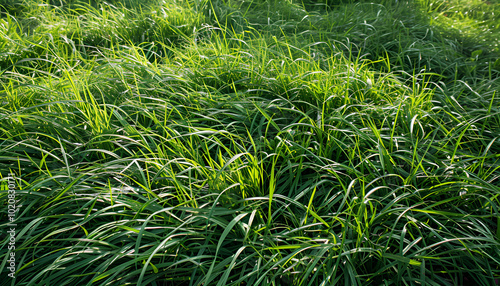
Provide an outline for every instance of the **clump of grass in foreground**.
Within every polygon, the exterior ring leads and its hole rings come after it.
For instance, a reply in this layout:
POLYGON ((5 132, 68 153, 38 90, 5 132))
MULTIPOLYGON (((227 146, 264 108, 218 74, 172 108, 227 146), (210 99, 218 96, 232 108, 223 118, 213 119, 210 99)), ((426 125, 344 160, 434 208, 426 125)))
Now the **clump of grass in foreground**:
MULTIPOLYGON (((301 6, 291 3, 281 10, 278 2, 255 1, 246 14, 231 14, 241 2, 202 2, 192 19, 208 20, 191 34, 177 34, 187 41, 183 46, 169 46, 170 52, 152 61, 141 41, 115 42, 94 46, 90 57, 83 52, 89 48, 80 46, 85 31, 67 36, 70 49, 62 37, 37 43, 39 58, 3 69, 0 116, 0 169, 4 175, 10 169, 19 177, 17 193, 23 204, 18 216, 16 285, 67 285, 71 284, 120 285, 338 285, 398 284, 463 285, 469 283, 492 286, 500 271, 499 187, 500 165, 498 74, 493 68, 487 73, 466 73, 465 61, 458 52, 447 53, 456 70, 437 60, 447 74, 441 77, 405 59, 412 42, 418 41, 423 24, 404 34, 404 45, 392 50, 375 48, 376 39, 354 42, 346 38, 361 39, 363 20, 382 21, 375 34, 383 40, 383 30, 398 35, 405 31, 390 26, 393 21, 374 18, 378 12, 397 20, 397 12, 408 6, 390 3, 342 5, 332 10, 300 11, 314 20, 299 22, 292 13, 301 6), (253 18, 267 5, 269 17, 269 28, 258 33, 253 18), (364 6, 358 17, 351 12, 352 19, 333 17, 364 6), (221 15, 232 17, 235 21, 222 21, 221 15), (351 32, 337 32, 352 24, 351 32)), ((99 13, 120 14, 121 8, 98 9, 87 6, 90 23, 116 23, 99 13)), ((15 41, 29 46, 33 38, 6 28, 16 36, 15 41)), ((0 251, 2 272, 8 255, 5 238, 0 251)), ((76 21, 72 16, 50 8, 46 13, 76 21)), ((442 50, 459 51, 445 40, 438 38, 442 50)), ((170 7, 182 9, 173 1, 149 8, 170 7)), ((113 37, 113 30, 101 29, 103 37, 113 37)), ((477 69, 487 69, 485 63, 475 62, 477 69)), ((51 29, 48 21, 38 29, 51 29)), ((5 216, 7 205, 3 205, 0 215, 5 216)))

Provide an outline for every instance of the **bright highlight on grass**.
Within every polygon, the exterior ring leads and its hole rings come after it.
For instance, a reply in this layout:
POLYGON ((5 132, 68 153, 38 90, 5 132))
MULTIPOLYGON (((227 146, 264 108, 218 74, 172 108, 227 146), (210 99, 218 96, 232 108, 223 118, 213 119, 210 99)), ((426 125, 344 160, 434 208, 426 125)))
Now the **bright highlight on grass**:
POLYGON ((1 189, 2 243, 0 249, 1 285, 470 285, 498 285, 500 277, 500 35, 500 2, 491 0, 450 1, 258 0, 162 0, 84 1, 0 0, 0 170, 2 183, 11 172, 20 180, 15 192, 22 206, 16 216, 15 281, 8 276, 7 192, 1 189))

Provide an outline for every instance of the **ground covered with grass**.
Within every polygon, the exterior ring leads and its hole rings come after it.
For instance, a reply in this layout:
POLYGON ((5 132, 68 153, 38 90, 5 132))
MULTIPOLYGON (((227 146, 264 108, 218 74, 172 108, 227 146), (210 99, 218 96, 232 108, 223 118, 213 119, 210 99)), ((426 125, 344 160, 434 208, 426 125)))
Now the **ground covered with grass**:
POLYGON ((0 0, 0 170, 3 182, 14 176, 17 204, 15 250, 9 249, 8 191, 1 190, 2 241, 0 247, 1 285, 462 285, 499 285, 500 269, 500 2, 494 0, 346 1, 284 0, 156 0, 152 1, 0 0), (8 277, 7 260, 14 251, 16 259, 15 279, 8 277))

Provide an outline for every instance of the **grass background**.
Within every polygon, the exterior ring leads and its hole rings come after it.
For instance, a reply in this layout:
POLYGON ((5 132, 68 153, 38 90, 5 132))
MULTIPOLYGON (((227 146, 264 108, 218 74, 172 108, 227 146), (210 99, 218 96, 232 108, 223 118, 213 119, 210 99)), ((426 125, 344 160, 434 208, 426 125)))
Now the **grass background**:
MULTIPOLYGON (((16 175, 17 197, 22 205, 17 214, 16 258, 18 267, 15 281, 7 277, 8 237, 3 231, 0 251, 1 285, 467 285, 497 285, 500 273, 500 99, 499 1, 472 0, 367 1, 261 0, 63 1, 1 0, 0 36, 0 170, 4 181, 9 171, 16 175)), ((1 192, 2 229, 7 229, 7 192, 1 192)))

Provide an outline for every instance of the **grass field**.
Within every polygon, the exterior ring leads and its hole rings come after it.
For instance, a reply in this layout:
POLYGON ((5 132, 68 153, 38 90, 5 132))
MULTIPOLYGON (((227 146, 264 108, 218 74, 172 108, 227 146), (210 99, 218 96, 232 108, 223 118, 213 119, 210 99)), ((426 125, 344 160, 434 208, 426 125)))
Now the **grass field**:
POLYGON ((370 0, 150 0, 0 0, 0 142, 1 204, 0 285, 155 285, 500 285, 500 4, 499 0, 370 0), (11 256, 15 258, 15 272, 9 270, 11 256))

